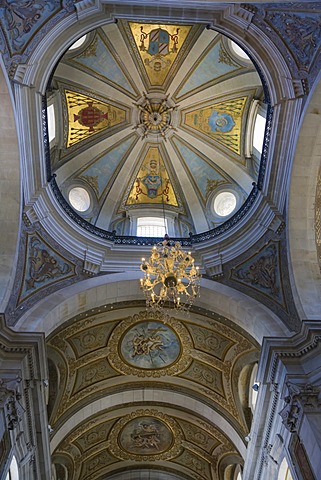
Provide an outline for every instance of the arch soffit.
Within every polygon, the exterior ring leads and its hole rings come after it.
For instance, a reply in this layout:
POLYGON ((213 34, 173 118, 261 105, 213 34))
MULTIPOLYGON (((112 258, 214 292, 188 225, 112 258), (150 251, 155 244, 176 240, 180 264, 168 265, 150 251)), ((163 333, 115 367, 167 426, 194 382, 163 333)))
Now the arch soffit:
MULTIPOLYGON (((134 271, 101 276, 80 282, 48 296, 25 314, 16 325, 15 329, 19 331, 41 331, 47 336, 66 321, 89 310, 105 305, 131 301, 143 298, 139 282, 141 271, 134 271)), ((225 285, 205 279, 201 279, 201 293, 200 298, 196 305, 196 313, 198 308, 214 312, 230 320, 250 334, 261 345, 264 336, 287 336, 286 328, 279 318, 267 308, 252 298, 225 285)))
POLYGON ((217 412, 197 399, 192 400, 181 393, 175 392, 169 392, 159 389, 158 390, 142 388, 128 391, 124 394, 120 393, 113 394, 95 401, 79 410, 66 420, 62 426, 55 432, 50 445, 52 453, 74 427, 82 423, 84 419, 88 419, 92 416, 92 412, 102 412, 109 409, 114 409, 123 404, 125 395, 126 403, 133 405, 142 401, 147 403, 159 402, 159 398, 163 399, 164 404, 168 403, 172 409, 178 408, 186 409, 195 414, 207 419, 208 423, 212 423, 222 431, 226 435, 239 451, 243 458, 245 458, 246 450, 244 442, 228 421, 222 416, 217 414, 217 412))
POLYGON ((7 301, 6 292, 7 294, 11 291, 10 287, 13 282, 14 276, 12 273, 16 260, 16 248, 18 237, 20 218, 20 160, 14 110, 12 106, 13 102, 8 80, 0 62, 0 120, 1 124, 0 147, 0 166, 1 170, 0 187, 0 197, 3 201, 1 202, 0 209, 1 239, 0 237, 0 261, 1 265, 0 282, 0 311, 5 311, 7 301))
POLYGON ((320 293, 321 289, 321 275, 316 243, 315 230, 315 212, 317 183, 320 175, 321 161, 321 123, 320 119, 321 107, 321 79, 320 77, 307 105, 296 147, 290 182, 290 193, 288 203, 288 213, 289 223, 288 227, 291 265, 298 297, 297 301, 305 317, 309 319, 320 319, 321 303, 320 293))

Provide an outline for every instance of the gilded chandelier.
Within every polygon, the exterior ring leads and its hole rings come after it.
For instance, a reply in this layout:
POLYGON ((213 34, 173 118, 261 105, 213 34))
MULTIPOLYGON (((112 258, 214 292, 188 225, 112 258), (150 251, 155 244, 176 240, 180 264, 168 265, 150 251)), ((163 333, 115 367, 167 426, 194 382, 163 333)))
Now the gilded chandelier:
POLYGON ((156 308, 162 308, 171 301, 176 309, 187 310, 191 307, 199 293, 201 276, 199 272, 199 267, 194 267, 194 259, 190 252, 184 252, 181 248, 180 242, 172 242, 166 234, 164 240, 153 247, 151 255, 148 261, 144 258, 140 267, 144 274, 144 278, 140 278, 141 286, 145 294, 147 305, 156 308))

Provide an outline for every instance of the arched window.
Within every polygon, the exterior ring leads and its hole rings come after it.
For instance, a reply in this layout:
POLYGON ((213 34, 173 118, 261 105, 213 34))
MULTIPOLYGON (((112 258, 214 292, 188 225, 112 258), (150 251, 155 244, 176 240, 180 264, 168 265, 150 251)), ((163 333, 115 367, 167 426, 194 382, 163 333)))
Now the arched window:
POLYGON ((141 217, 137 219, 137 236, 148 237, 164 237, 166 230, 166 219, 159 217, 141 217))
POLYGON ((286 458, 284 458, 280 466, 277 480, 293 480, 286 458))
POLYGON ((6 475, 6 480, 19 480, 19 473, 17 461, 14 455, 12 458, 12 459, 7 476, 6 475))
POLYGON ((256 381, 257 372, 258 368, 258 364, 255 364, 252 371, 250 380, 250 384, 249 389, 250 387, 249 394, 249 407, 251 408, 253 415, 256 405, 259 387, 259 382, 256 381))

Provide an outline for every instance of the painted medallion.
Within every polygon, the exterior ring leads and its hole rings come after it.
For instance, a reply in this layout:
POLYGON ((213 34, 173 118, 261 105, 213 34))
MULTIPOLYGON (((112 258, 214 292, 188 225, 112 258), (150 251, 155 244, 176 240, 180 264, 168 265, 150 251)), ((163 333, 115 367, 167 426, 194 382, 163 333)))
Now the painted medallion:
POLYGON ((175 332, 168 326, 160 322, 154 321, 146 321, 133 326, 126 331, 121 341, 120 352, 122 357, 125 362, 137 368, 146 369, 158 369, 166 367, 170 365, 176 361, 180 355, 181 349, 179 340, 175 332))
POLYGON ((159 419, 154 417, 145 416, 133 419, 126 424, 119 435, 119 443, 122 449, 132 454, 141 455, 154 455, 164 452, 170 448, 173 442, 173 436, 171 431, 165 423, 159 419))

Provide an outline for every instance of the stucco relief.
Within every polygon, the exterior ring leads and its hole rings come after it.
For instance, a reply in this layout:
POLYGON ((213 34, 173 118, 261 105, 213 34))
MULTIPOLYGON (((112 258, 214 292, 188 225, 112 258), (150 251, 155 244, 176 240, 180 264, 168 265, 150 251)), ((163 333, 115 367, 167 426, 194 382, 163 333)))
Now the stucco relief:
POLYGON ((191 361, 190 355, 192 347, 192 340, 187 330, 183 324, 172 317, 166 324, 162 321, 162 316, 157 312, 148 312, 146 311, 122 321, 115 329, 112 334, 109 343, 108 359, 115 370, 127 375, 134 375, 140 377, 160 377, 166 375, 176 375, 187 368, 191 361))
POLYGON ((137 461, 158 460, 166 460, 177 456, 182 450, 182 432, 177 422, 171 417, 156 409, 139 409, 121 418, 115 425, 110 433, 110 450, 116 457, 126 460, 128 459, 137 461))

